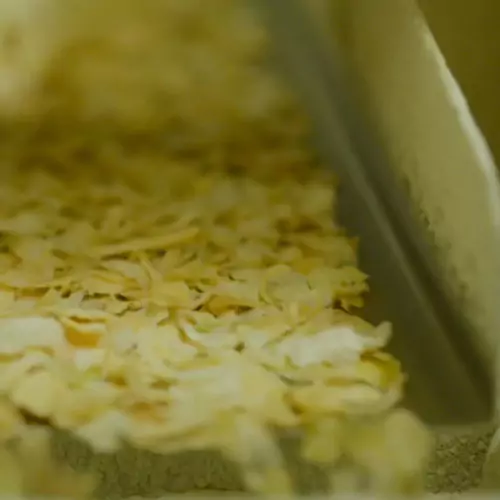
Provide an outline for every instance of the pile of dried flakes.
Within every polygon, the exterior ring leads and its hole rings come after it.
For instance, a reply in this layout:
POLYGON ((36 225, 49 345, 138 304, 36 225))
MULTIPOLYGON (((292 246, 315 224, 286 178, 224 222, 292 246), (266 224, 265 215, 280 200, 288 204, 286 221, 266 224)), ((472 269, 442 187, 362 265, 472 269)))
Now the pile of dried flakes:
MULTIPOLYGON (((193 72, 185 71, 186 95, 162 95, 176 108, 164 108, 166 130, 177 125, 194 141, 131 134, 127 140, 104 136, 105 126, 89 135, 58 120, 37 125, 36 133, 6 135, 1 149, 0 192, 0 392, 5 401, 0 406, 0 431, 4 440, 19 434, 26 414, 74 433, 100 451, 115 451, 124 440, 137 447, 163 453, 216 447, 241 466, 249 489, 282 493, 292 490, 275 433, 302 432, 304 460, 331 465, 346 457, 363 469, 376 488, 413 487, 417 482, 430 444, 426 431, 411 414, 394 408, 401 396, 404 378, 398 362, 384 351, 390 335, 389 323, 373 327, 350 312, 361 305, 367 277, 356 268, 356 243, 331 221, 335 186, 330 174, 317 165, 304 144, 305 121, 280 90, 279 82, 257 68, 255 53, 243 65, 217 77, 198 55, 200 42, 192 50, 193 72), (198 101, 189 101, 204 69, 213 76, 198 101), (226 92, 228 100, 220 122, 210 122, 226 92), (262 104, 258 116, 245 110, 251 100, 262 104), (237 99, 231 91, 244 81, 245 99, 237 99)), ((236 28, 218 40, 218 48, 227 45, 236 60, 238 44, 230 44, 236 28)), ((95 79, 78 93, 91 95, 98 83, 114 85, 95 79)), ((85 61, 90 69, 95 45, 85 61)), ((190 57, 176 58, 177 69, 190 57)), ((178 15, 188 16, 177 2, 178 15)), ((228 8, 227 0, 216 4, 228 8)))
MULTIPOLYGON (((397 361, 382 351, 391 333, 388 323, 373 327, 346 311, 362 304, 361 294, 367 290, 366 276, 356 268, 355 243, 332 224, 332 183, 325 172, 313 167, 298 179, 293 174, 279 180, 230 173, 224 168, 209 168, 190 162, 139 153, 135 158, 115 152, 115 176, 110 169, 81 166, 65 173, 45 167, 3 169, 0 177, 1 247, 0 260, 0 391, 17 407, 60 428, 71 430, 100 450, 115 451, 123 438, 137 446, 165 453, 190 448, 220 447, 245 466, 247 472, 256 467, 279 471, 281 458, 268 427, 305 428, 305 454, 310 460, 333 461, 346 449, 335 447, 346 431, 341 424, 344 416, 379 415, 393 407, 401 395, 403 376, 397 361)), ((400 439, 406 440, 418 424, 400 413, 397 417, 406 426, 400 439)), ((358 452, 369 468, 379 467, 379 455, 365 456, 365 446, 358 452)), ((273 488, 284 489, 288 478, 281 478, 273 488)), ((421 455, 416 451, 412 458, 417 468, 421 455)), ((260 479, 251 479, 251 486, 261 488, 260 479)), ((394 466, 405 466, 398 457, 394 466)))

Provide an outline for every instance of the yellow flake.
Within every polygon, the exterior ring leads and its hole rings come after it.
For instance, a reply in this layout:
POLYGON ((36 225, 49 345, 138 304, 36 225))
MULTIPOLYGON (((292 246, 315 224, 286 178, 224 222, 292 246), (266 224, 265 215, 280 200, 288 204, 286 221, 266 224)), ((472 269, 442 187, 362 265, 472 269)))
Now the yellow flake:
POLYGON ((130 420, 126 415, 116 410, 110 410, 97 416, 90 422, 78 428, 76 434, 91 445, 96 451, 103 452, 111 452, 119 448, 122 444, 125 437, 129 434, 130 420))
POLYGON ((83 348, 96 347, 107 332, 107 326, 100 322, 80 322, 67 317, 61 317, 60 320, 65 329, 65 337, 70 345, 83 348))
POLYGON ((140 239, 100 247, 94 250, 92 254, 101 258, 110 256, 130 253, 147 250, 165 250, 170 247, 176 245, 181 244, 194 238, 199 232, 198 228, 187 228, 175 233, 162 236, 140 239))
MULTIPOLYGON (((23 426, 23 421, 21 415, 13 405, 4 400, 0 402, 0 444, 18 435, 23 426)), ((0 478, 0 485, 2 481, 0 478)))
POLYGON ((102 265, 105 269, 118 273, 124 277, 132 280, 143 286, 147 286, 149 282, 148 276, 143 268, 140 264, 134 262, 130 262, 125 260, 109 260, 103 262, 102 265))
POLYGON ((0 387, 3 392, 8 392, 12 388, 20 381, 29 374, 36 370, 48 368, 53 363, 53 359, 48 353, 39 351, 30 351, 20 357, 18 356, 12 357, 0 364, 0 387))
POLYGON ((305 459, 313 462, 331 465, 336 463, 343 453, 342 446, 343 425, 338 419, 332 418, 319 419, 306 426, 305 437, 302 447, 302 453, 305 459))
POLYGON ((292 391, 292 400, 297 409, 301 411, 316 413, 325 415, 332 414, 341 415, 374 414, 382 412, 396 402, 392 393, 385 393, 379 389, 368 384, 354 383, 345 383, 337 385, 332 384, 314 383, 314 384, 296 389, 292 391))
POLYGON ((31 348, 41 348, 55 351, 65 346, 66 344, 63 327, 59 322, 51 318, 35 317, 27 317, 24 318, 0 319, 0 354, 17 354, 31 348))
POLYGON ((14 404, 34 415, 44 418, 51 417, 59 401, 66 396, 66 388, 64 381, 58 380, 56 376, 47 371, 41 371, 28 374, 15 385, 11 390, 10 396, 14 404))
POLYGON ((188 285, 184 282, 180 281, 165 281, 160 283, 156 283, 152 286, 150 291, 151 299, 154 302, 165 307, 177 307, 191 309, 194 302, 194 297, 195 295, 188 285))

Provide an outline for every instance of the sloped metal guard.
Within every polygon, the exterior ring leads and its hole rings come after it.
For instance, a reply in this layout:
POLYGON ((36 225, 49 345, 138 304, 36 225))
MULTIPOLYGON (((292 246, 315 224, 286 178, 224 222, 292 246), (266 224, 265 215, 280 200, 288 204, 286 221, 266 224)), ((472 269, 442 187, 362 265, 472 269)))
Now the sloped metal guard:
POLYGON ((352 89, 355 83, 342 61, 340 52, 333 42, 314 29, 313 20, 298 0, 254 0, 266 21, 274 40, 276 52, 301 94, 316 131, 319 150, 326 164, 334 167, 340 178, 341 184, 337 209, 340 221, 352 234, 361 237, 360 254, 361 268, 370 275, 371 292, 366 309, 366 317, 373 322, 388 317, 394 324, 395 334, 391 347, 409 375, 406 404, 430 424, 438 426, 461 425, 490 422, 494 406, 493 372, 488 354, 474 341, 475 332, 454 301, 453 295, 443 283, 425 232, 414 215, 408 199, 394 176, 390 163, 367 118, 361 111, 352 89))

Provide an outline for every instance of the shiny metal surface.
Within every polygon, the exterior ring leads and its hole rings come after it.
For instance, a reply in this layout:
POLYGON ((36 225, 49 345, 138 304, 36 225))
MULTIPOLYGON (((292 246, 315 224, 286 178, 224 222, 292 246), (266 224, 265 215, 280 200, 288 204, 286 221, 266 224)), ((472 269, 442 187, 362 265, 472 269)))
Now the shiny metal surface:
POLYGON ((401 361, 409 377, 406 404, 432 426, 458 426, 489 423, 494 416, 494 384, 492 356, 475 341, 475 332, 455 301, 453 295, 443 283, 424 229, 415 216, 402 188, 394 177, 393 170, 369 120, 364 116, 352 90, 354 82, 334 42, 321 34, 299 0, 254 0, 270 29, 278 56, 299 90, 316 130, 319 150, 327 164, 335 168, 342 182, 337 209, 340 221, 352 234, 360 237, 360 265, 370 276, 371 291, 366 309, 366 318, 372 321, 389 320, 393 322, 395 334, 390 349, 401 361))

